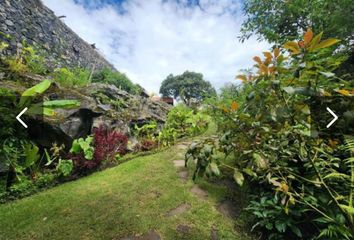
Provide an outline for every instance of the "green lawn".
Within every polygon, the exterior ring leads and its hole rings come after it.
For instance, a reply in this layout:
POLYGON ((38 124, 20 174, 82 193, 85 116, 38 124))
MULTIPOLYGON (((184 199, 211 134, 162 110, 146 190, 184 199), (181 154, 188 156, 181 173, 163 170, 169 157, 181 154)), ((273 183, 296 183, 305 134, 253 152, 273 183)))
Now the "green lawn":
POLYGON ((30 197, 0 206, 0 239, 116 239, 120 239, 128 236, 144 234, 150 230, 154 230, 164 239, 210 239, 210 233, 213 226, 217 229, 218 239, 247 239, 243 234, 234 231, 235 222, 221 215, 216 209, 216 204, 225 194, 226 190, 220 187, 208 187, 209 193, 208 199, 198 199, 188 190, 194 185, 190 179, 186 184, 182 183, 173 164, 173 160, 181 159, 183 152, 176 146, 155 154, 143 157, 139 157, 115 167, 89 176, 76 181, 67 183, 30 197), (191 208, 187 211, 171 217, 165 216, 168 211, 184 203, 190 204, 191 208), (187 233, 181 233, 175 230, 179 224, 187 225, 192 229, 187 233))

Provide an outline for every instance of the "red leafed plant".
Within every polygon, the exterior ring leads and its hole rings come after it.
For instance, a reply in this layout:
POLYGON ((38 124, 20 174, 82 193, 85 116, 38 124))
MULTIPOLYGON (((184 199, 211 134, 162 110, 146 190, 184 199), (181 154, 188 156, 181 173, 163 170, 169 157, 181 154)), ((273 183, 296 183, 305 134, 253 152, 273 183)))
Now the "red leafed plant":
POLYGON ((124 155, 126 152, 127 145, 128 141, 128 137, 120 132, 108 130, 108 129, 102 126, 98 128, 94 129, 94 149, 95 147, 94 156, 94 160, 100 162, 106 159, 110 160, 116 156, 117 154, 124 155))
POLYGON ((145 139, 143 140, 139 143, 134 146, 134 151, 149 151, 157 147, 158 145, 156 141, 148 139, 145 139))
POLYGON ((75 154, 69 154, 68 157, 74 161, 75 168, 80 171, 91 170, 96 168, 101 165, 102 161, 106 160, 110 161, 115 158, 116 154, 124 155, 126 152, 128 137, 120 132, 110 130, 102 126, 94 129, 94 141, 93 139, 94 152, 92 160, 86 160, 83 153, 75 154))

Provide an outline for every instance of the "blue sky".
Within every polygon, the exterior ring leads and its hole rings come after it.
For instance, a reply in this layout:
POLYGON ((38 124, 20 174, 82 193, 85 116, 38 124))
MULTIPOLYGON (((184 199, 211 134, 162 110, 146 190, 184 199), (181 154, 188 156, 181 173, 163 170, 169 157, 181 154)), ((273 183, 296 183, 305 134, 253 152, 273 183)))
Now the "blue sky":
POLYGON ((58 15, 67 15, 62 20, 80 36, 89 43, 95 43, 99 52, 107 58, 120 71, 126 73, 133 82, 138 83, 151 92, 158 93, 161 82, 170 74, 180 74, 187 70, 203 73, 205 79, 210 81, 217 88, 229 82, 238 83, 234 78, 241 69, 252 67, 253 63, 252 56, 261 54, 270 47, 266 42, 258 42, 256 36, 241 44, 237 39, 243 19, 242 10, 242 2, 237 0, 129 0, 44 0, 42 1, 58 15))

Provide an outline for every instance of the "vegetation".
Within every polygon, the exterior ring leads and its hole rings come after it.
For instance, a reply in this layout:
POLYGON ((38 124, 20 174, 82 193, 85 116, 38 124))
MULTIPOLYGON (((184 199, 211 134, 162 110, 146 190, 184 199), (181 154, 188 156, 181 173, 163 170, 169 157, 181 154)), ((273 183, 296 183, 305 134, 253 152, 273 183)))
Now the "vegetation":
MULTIPOLYGON (((190 156, 197 160, 195 173, 202 175, 218 174, 218 168, 232 170, 233 178, 240 187, 252 189, 250 193, 252 200, 247 208, 254 217, 253 229, 261 233, 267 239, 283 239, 287 238, 310 239, 352 239, 354 235, 353 214, 353 164, 352 160, 353 148, 353 136, 340 136, 329 138, 325 135, 310 135, 310 105, 315 96, 351 96, 352 83, 343 80, 332 72, 340 65, 340 58, 327 48, 332 48, 339 41, 335 39, 321 40, 322 32, 315 36, 309 28, 301 41, 286 42, 283 47, 291 53, 286 57, 282 49, 276 48, 271 52, 264 52, 265 59, 254 57, 258 71, 252 76, 240 75, 236 77, 243 81, 243 87, 238 89, 234 96, 230 99, 230 90, 210 106, 210 110, 222 134, 217 145, 207 141, 200 145, 192 145, 186 156, 186 162, 190 156), (214 152, 224 155, 224 160, 220 160, 214 152)), ((318 123, 312 122, 312 131, 318 130, 318 123)))
POLYGON ((341 39, 342 43, 349 44, 353 39, 353 27, 351 23, 351 13, 353 9, 352 1, 348 0, 336 1, 327 0, 311 1, 300 0, 290 1, 283 1, 273 0, 264 2, 262 1, 246 0, 244 6, 244 11, 247 16, 241 30, 243 34, 241 39, 244 40, 255 34, 273 43, 283 44, 287 41, 291 41, 296 39, 300 32, 305 32, 309 27, 317 32, 325 31, 327 37, 341 39))
POLYGON ((108 68, 105 68, 101 70, 94 73, 92 77, 92 82, 99 82, 106 83, 114 85, 120 89, 124 90, 130 93, 134 94, 138 93, 141 87, 132 83, 130 79, 124 74, 119 72, 120 71, 114 71, 108 68))
POLYGON ((211 200, 198 199, 189 190, 193 184, 192 180, 183 185, 172 166, 172 162, 180 152, 176 146, 167 150, 151 155, 138 158, 102 172, 98 172, 73 182, 69 182, 49 190, 19 201, 15 201, 5 205, 0 205, 0 236, 20 239, 36 239, 40 238, 63 239, 73 239, 83 236, 90 239, 120 239, 135 235, 142 235, 152 229, 159 233, 162 239, 190 239, 194 240, 209 239, 212 226, 217 227, 217 235, 222 239, 237 239, 248 240, 247 236, 242 235, 234 230, 234 223, 229 219, 222 216, 214 207, 214 202, 222 199, 227 194, 227 189, 218 186, 206 188, 210 190, 211 200), (191 207, 188 211, 169 217, 165 216, 169 211, 185 203, 189 203, 191 207), (189 232, 183 233, 174 230, 180 224, 193 226, 189 232), (21 222, 21 227, 17 226, 21 222), (29 220, 28 216, 32 216, 29 220))
POLYGON ((180 75, 174 76, 171 73, 162 83, 160 89, 160 93, 165 97, 171 97, 182 100, 187 106, 191 107, 191 106, 200 104, 202 100, 212 96, 216 94, 215 89, 211 86, 210 82, 204 80, 202 74, 193 72, 187 71, 180 75))
POLYGON ((72 69, 66 68, 58 68, 60 69, 55 69, 53 73, 52 74, 54 81, 58 83, 63 87, 68 87, 66 88, 75 87, 80 87, 88 85, 90 82, 90 73, 88 70, 81 68, 75 68, 71 70, 72 69))

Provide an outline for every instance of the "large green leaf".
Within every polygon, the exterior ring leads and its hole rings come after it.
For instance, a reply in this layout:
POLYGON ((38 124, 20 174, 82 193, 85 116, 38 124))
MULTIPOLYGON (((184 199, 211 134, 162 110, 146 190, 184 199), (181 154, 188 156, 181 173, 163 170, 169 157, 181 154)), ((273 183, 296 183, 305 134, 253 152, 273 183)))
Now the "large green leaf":
POLYGON ((29 99, 35 97, 40 94, 44 93, 50 86, 51 85, 51 81, 46 79, 32 87, 24 91, 21 96, 19 105, 21 107, 25 106, 26 103, 28 103, 29 99))
POLYGON ((54 109, 57 108, 64 108, 62 109, 71 108, 75 108, 80 106, 80 102, 76 100, 54 100, 52 101, 44 101, 43 103, 43 107, 54 109))
POLYGON ((244 182, 244 177, 242 173, 243 172, 241 172, 237 169, 235 169, 233 177, 236 182, 239 186, 242 186, 244 182))
POLYGON ((31 166, 36 162, 38 161, 40 157, 39 152, 39 148, 35 145, 30 144, 26 144, 25 149, 24 147, 25 161, 23 168, 27 168, 31 166))

